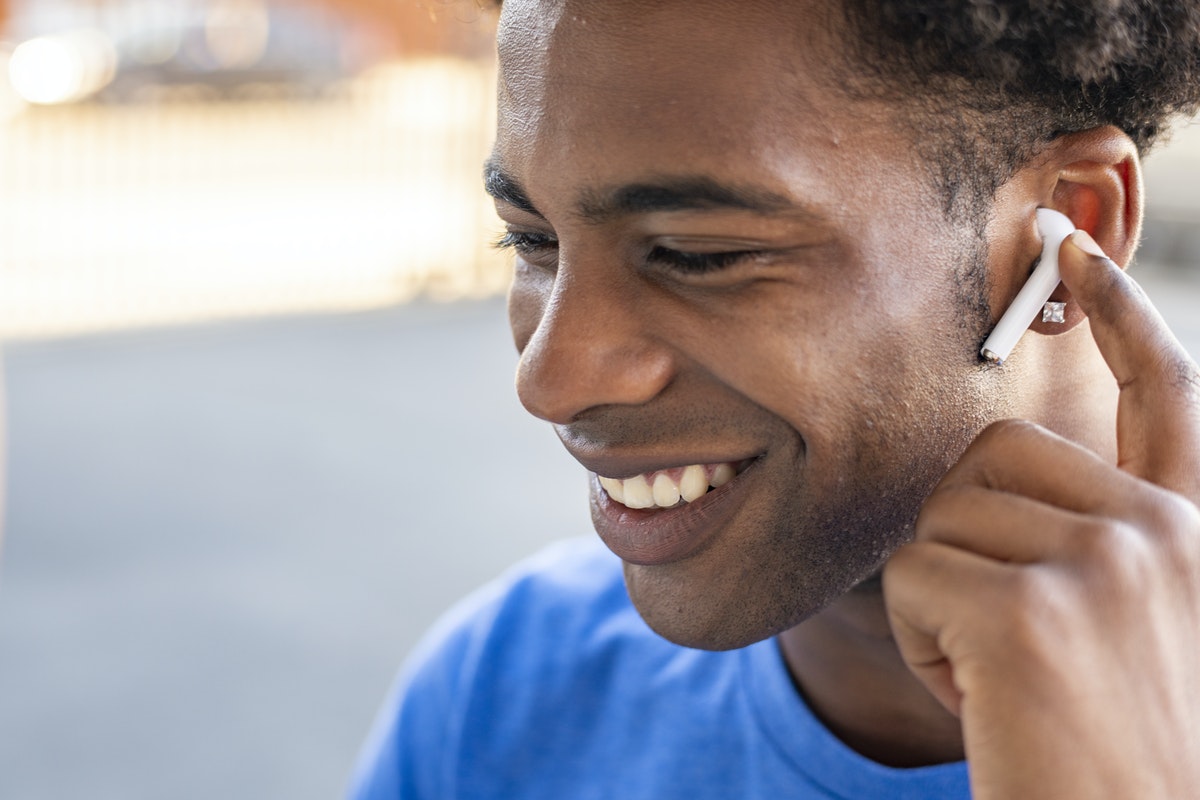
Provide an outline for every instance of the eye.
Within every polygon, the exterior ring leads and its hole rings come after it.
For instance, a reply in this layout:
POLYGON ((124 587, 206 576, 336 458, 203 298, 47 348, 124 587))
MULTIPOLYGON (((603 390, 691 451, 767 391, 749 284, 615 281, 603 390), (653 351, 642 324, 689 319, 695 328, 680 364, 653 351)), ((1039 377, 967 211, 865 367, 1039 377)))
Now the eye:
POLYGON ((493 244, 496 248, 502 250, 512 250, 523 256, 534 256, 558 249, 558 240, 554 237, 546 234, 529 232, 508 231, 493 244))
POLYGON ((720 270, 741 262, 758 258, 763 255, 762 251, 748 250, 705 253, 689 252, 670 249, 657 245, 648 253, 647 260, 653 263, 664 265, 685 273, 701 274, 720 270))

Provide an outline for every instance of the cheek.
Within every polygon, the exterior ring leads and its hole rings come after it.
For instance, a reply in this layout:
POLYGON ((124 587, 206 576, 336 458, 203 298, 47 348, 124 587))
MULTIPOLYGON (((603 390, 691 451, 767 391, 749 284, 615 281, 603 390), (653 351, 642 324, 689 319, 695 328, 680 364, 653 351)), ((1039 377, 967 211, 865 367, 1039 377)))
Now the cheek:
POLYGON ((806 292, 794 298, 791 307, 761 321, 766 332, 757 341, 752 359, 743 352, 737 368, 752 400, 789 423, 804 439, 807 460, 825 465, 829 471, 821 480, 834 480, 838 473, 889 470, 888 464, 908 464, 918 452, 930 458, 929 443, 937 441, 937 447, 958 447, 961 437, 958 420, 977 416, 969 411, 978 399, 970 377, 976 373, 974 339, 943 316, 954 305, 952 281, 864 281, 859 287, 849 282, 838 288, 841 294, 806 292))
POLYGON ((721 340, 710 343, 709 354, 719 356, 720 378, 778 417, 794 422, 798 428, 838 428, 859 415, 859 409, 874 398, 893 394, 896 371, 904 372, 911 345, 921 346, 919 323, 906 313, 894 314, 886 294, 868 283, 846 279, 764 288, 763 296, 739 305, 739 313, 721 319, 721 340))

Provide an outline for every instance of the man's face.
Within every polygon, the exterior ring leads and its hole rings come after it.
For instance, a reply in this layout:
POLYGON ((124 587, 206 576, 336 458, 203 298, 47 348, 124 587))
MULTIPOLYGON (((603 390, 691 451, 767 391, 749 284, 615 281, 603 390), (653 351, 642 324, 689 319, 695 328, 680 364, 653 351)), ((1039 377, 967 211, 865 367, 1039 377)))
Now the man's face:
POLYGON ((625 561, 629 594, 650 625, 674 642, 716 649, 740 646, 791 627, 873 573, 908 535, 920 501, 979 429, 999 413, 975 356, 986 326, 961 279, 972 259, 971 236, 948 225, 911 142, 885 105, 849 102, 833 88, 840 60, 834 14, 789 3, 506 0, 500 23, 499 130, 488 183, 518 251, 509 314, 521 356, 517 390, 528 409, 552 422, 568 450, 591 471, 592 514, 599 534, 625 561), (671 508, 630 509, 607 496, 596 475, 622 479, 664 471, 677 480, 688 465, 706 465, 706 477, 721 463, 734 468, 736 478, 694 501, 671 508))

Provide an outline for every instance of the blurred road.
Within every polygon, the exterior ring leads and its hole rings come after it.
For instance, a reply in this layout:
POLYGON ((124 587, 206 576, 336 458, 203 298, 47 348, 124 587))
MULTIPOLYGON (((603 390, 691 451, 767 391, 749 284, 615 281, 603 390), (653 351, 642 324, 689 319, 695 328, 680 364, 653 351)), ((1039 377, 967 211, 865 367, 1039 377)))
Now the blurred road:
MULTIPOLYGON (((550 539, 588 533, 582 471, 566 457, 546 427, 525 417, 511 391, 513 356, 500 301, 454 305, 419 305, 357 315, 282 319, 11 346, 7 354, 11 426, 11 509, 0 580, 0 797, 13 800, 87 797, 91 800, 337 797, 358 746, 397 666, 419 632, 454 599, 550 539)), ((1195 353, 1200 349, 1200 275, 1142 268, 1144 282, 1195 353)))
POLYGON ((0 799, 21 800, 328 798, 339 795, 355 752, 398 664, 416 636, 451 602, 549 539, 588 532, 583 472, 567 458, 547 427, 528 419, 512 395, 513 353, 501 301, 407 308, 359 315, 286 319, 12 346, 7 351, 11 444, 9 524, 0 571, 0 799))

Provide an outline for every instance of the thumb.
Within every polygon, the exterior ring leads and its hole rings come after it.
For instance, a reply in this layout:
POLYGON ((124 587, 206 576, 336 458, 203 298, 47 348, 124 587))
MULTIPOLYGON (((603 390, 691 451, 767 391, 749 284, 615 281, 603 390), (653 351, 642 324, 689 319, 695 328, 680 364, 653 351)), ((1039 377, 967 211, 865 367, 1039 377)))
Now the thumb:
POLYGON ((1139 285, 1101 250, 1086 232, 1079 229, 1066 238, 1058 253, 1061 279, 1088 318, 1095 343, 1120 387, 1117 423, 1118 464, 1131 473, 1194 498, 1200 493, 1200 458, 1193 443, 1200 441, 1200 372, 1139 285))

